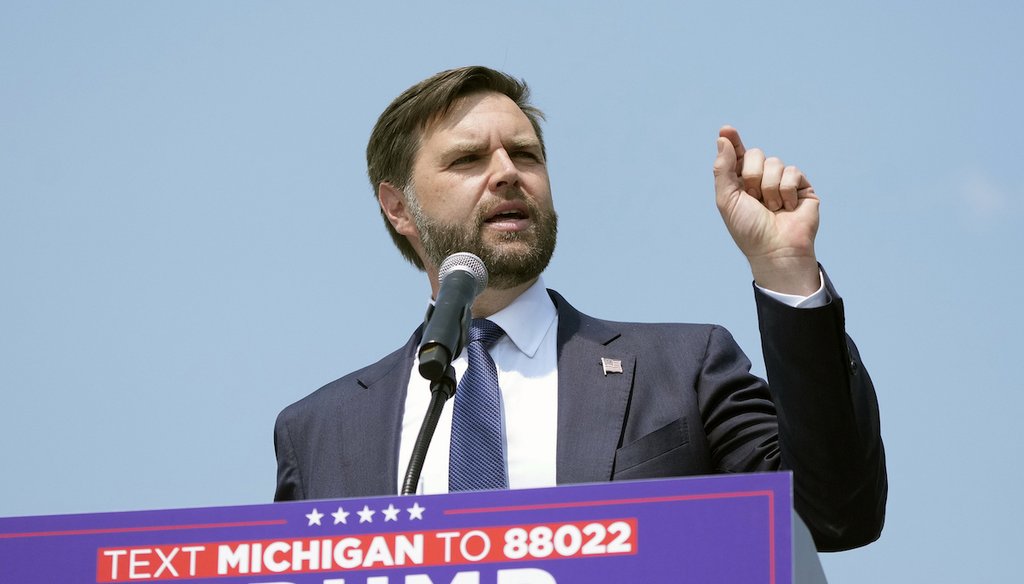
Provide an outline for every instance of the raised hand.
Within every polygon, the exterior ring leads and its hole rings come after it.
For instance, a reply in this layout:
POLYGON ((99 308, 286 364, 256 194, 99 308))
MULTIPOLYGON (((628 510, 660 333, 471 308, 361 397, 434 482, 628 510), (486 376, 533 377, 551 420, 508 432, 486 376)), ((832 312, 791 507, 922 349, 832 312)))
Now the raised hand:
POLYGON ((737 129, 724 125, 717 141, 718 153, 714 163, 714 171, 717 206, 732 237, 750 264, 755 280, 760 286, 778 292, 808 296, 820 287, 819 269, 814 251, 814 241, 819 223, 819 200, 806 176, 796 166, 787 166, 777 157, 766 158, 761 149, 745 149, 737 129))

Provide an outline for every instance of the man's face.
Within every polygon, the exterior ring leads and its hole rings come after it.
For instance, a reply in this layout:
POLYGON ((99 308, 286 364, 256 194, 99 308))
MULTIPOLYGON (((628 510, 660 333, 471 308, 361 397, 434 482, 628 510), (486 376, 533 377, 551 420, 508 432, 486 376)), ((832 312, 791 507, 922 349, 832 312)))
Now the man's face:
POLYGON ((548 175, 539 140, 529 120, 512 100, 501 94, 482 93, 468 96, 457 102, 445 117, 429 125, 421 138, 421 145, 414 164, 411 184, 405 190, 407 205, 416 225, 426 264, 436 267, 451 253, 465 251, 478 255, 488 268, 491 286, 498 289, 511 288, 535 279, 546 267, 554 251, 558 219, 553 208, 548 175))

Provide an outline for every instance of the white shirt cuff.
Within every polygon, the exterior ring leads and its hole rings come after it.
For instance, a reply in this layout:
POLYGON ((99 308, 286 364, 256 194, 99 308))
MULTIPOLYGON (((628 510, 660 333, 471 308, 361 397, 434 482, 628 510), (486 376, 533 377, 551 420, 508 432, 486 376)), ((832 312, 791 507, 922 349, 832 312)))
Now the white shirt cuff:
POLYGON ((792 308, 816 308, 826 305, 830 300, 829 294, 825 289, 824 282, 824 278, 819 269, 819 277, 820 285, 817 291, 808 296, 786 294, 772 291, 755 284, 756 288, 768 296, 792 308))

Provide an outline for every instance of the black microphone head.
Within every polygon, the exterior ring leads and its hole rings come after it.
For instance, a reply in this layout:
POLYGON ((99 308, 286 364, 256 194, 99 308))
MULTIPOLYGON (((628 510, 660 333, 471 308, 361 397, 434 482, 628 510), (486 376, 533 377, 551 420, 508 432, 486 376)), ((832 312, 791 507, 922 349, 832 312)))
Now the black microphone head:
POLYGON ((466 252, 458 252, 448 256, 442 263, 439 269, 439 283, 443 283, 446 277, 454 271, 464 271, 470 273, 474 278, 476 285, 474 297, 477 296, 486 289, 488 282, 488 273, 486 267, 481 259, 472 253, 466 252))

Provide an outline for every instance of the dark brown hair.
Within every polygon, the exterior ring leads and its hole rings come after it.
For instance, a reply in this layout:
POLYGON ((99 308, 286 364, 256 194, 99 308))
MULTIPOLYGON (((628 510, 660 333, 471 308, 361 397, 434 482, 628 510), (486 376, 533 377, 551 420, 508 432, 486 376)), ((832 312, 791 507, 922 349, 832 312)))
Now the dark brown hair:
MULTIPOLYGON (((413 164, 423 132, 430 123, 444 117, 455 102, 468 95, 481 92, 494 92, 502 94, 513 100, 529 119, 535 131, 543 152, 544 146, 540 122, 544 114, 529 103, 529 89, 526 83, 505 73, 481 66, 470 66, 441 72, 412 86, 396 98, 381 114, 371 133, 367 148, 367 170, 375 200, 380 183, 387 182, 401 190, 406 188, 410 182, 413 164)), ((392 239, 404 257, 422 271, 425 267, 406 237, 397 233, 381 209, 381 214, 392 239)))

